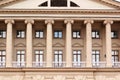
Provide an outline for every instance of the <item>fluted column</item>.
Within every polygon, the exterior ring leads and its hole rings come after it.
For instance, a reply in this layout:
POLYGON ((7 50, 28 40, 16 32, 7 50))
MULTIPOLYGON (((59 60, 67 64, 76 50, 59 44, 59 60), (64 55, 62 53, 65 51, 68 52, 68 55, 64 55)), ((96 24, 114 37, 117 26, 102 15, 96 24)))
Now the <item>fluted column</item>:
POLYGON ((72 24, 75 22, 72 20, 65 20, 64 22, 66 25, 66 67, 72 67, 72 24))
POLYGON ((12 61, 13 47, 13 39, 12 35, 13 37, 12 27, 14 23, 14 20, 5 20, 5 22, 7 25, 7 32, 6 45, 6 67, 12 67, 12 61))
POLYGON ((112 48, 111 43, 111 24, 113 24, 113 21, 109 20, 105 20, 104 22, 105 26, 105 47, 106 59, 106 63, 107 61, 106 67, 112 67, 112 54, 111 53, 112 49, 111 46, 112 48))
POLYGON ((46 43, 46 67, 52 67, 52 53, 53 55, 52 50, 52 24, 54 24, 54 21, 52 20, 45 20, 45 24, 47 24, 47 30, 46 43))
POLYGON ((34 20, 25 20, 26 25, 27 23, 26 34, 26 67, 32 67, 32 54, 33 52, 32 45, 33 47, 32 42, 32 24, 34 24, 34 20))
POLYGON ((95 22, 92 20, 86 20, 85 19, 84 24, 86 24, 86 38, 85 36, 86 42, 85 40, 86 44, 85 42, 86 54, 86 67, 92 67, 92 38, 91 34, 92 30, 92 24, 95 22))

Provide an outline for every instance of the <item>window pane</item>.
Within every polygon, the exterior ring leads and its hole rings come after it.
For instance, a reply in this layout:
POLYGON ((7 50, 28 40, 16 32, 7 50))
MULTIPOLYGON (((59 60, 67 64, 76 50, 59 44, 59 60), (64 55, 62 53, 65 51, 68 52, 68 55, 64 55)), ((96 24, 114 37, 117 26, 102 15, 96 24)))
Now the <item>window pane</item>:
POLYGON ((54 37, 57 38, 58 36, 58 32, 54 32, 54 37))
POLYGON ((43 32, 40 32, 40 38, 43 38, 43 32))
POLYGON ((59 38, 62 38, 62 32, 59 32, 59 38))

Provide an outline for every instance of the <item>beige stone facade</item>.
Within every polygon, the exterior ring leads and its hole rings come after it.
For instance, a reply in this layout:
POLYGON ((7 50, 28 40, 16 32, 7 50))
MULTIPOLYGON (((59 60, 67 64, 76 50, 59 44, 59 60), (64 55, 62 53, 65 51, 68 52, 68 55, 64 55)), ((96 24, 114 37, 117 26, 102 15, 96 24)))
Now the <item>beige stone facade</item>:
POLYGON ((67 4, 63 8, 62 6, 58 7, 51 7, 51 0, 1 0, 0 3, 0 61, 0 80, 120 80, 120 3, 112 0, 66 0, 67 4), (48 3, 46 7, 40 7, 39 5, 45 2, 48 3), (70 6, 74 3, 74 7, 70 6))

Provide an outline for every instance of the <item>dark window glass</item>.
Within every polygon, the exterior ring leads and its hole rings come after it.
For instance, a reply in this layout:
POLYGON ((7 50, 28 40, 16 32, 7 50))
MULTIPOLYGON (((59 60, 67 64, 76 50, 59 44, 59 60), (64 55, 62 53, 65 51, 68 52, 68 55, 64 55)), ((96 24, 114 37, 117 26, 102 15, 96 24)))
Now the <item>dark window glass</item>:
POLYGON ((39 5, 39 7, 47 7, 48 5, 48 1, 45 2, 39 5))
POLYGON ((35 37, 38 38, 43 38, 43 31, 41 30, 37 30, 35 33, 35 37))
POLYGON ((93 30, 92 33, 92 38, 95 39, 99 39, 100 38, 100 34, 99 31, 93 30))
POLYGON ((71 1, 70 2, 70 6, 73 7, 79 7, 77 4, 71 1))
POLYGON ((0 38, 6 38, 6 31, 4 30, 0 30, 0 38))
POLYGON ((111 34, 111 38, 113 39, 117 39, 118 37, 118 32, 116 31, 112 31, 111 34))
POLYGON ((51 0, 51 7, 67 7, 67 0, 51 0))
POLYGON ((80 38, 80 31, 73 31, 73 38, 77 38, 76 39, 80 38))
POLYGON ((25 31, 23 30, 17 30, 17 38, 25 38, 25 31))
POLYGON ((56 30, 58 31, 54 31, 54 38, 62 38, 63 34, 62 31, 56 30))

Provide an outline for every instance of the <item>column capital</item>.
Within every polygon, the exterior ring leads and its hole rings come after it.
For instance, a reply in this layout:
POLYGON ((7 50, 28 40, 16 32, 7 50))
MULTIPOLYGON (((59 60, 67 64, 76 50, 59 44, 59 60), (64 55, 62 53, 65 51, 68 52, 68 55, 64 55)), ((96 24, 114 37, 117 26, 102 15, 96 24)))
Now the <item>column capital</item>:
POLYGON ((54 20, 50 19, 46 19, 48 20, 45 20, 45 24, 51 23, 49 24, 54 24, 54 20))
POLYGON ((68 19, 64 20, 65 25, 66 24, 69 23, 73 24, 74 22, 75 21, 71 19, 68 19))
POLYGON ((113 20, 106 20, 105 19, 104 24, 113 24, 113 20))
POLYGON ((12 19, 6 19, 5 22, 7 25, 9 23, 14 24, 14 20, 12 19))
POLYGON ((90 19, 88 19, 84 21, 84 24, 90 23, 91 24, 95 23, 94 22, 94 20, 90 19))
POLYGON ((29 24, 34 24, 34 20, 32 19, 27 19, 25 20, 25 24, 31 23, 29 24))

